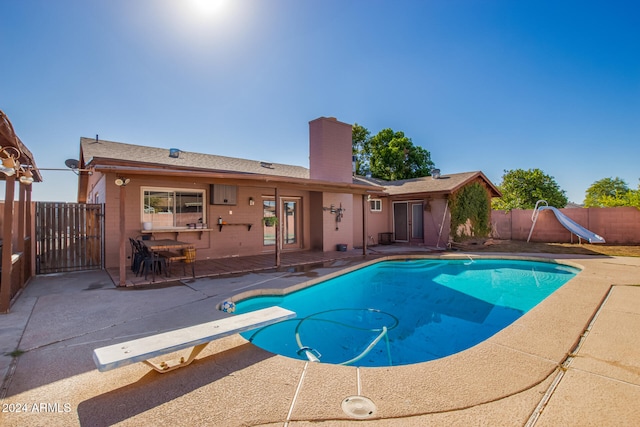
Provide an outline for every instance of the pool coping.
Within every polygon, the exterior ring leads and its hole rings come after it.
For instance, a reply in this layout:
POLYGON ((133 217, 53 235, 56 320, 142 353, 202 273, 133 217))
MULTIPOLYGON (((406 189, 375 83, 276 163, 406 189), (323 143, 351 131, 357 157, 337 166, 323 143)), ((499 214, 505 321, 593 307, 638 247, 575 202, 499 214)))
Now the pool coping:
MULTIPOLYGON (((93 294, 81 293, 77 302, 72 294, 42 296, 32 303, 27 338, 32 341, 48 331, 33 329, 52 322, 43 315, 69 301, 87 311, 76 337, 30 349, 18 358, 5 402, 56 402, 71 406, 71 413, 0 414, 2 425, 153 425, 198 424, 247 425, 299 427, 318 424, 351 426, 373 419, 375 425, 449 425, 453 424, 532 425, 565 425, 597 420, 633 425, 640 420, 636 407, 640 391, 640 370, 638 354, 640 315, 640 286, 640 274, 640 258, 535 254, 469 253, 471 257, 543 260, 581 267, 583 271, 503 331, 472 348, 444 358, 419 364, 379 368, 359 368, 306 362, 271 354, 252 345, 239 335, 224 338, 209 346, 191 366, 165 374, 155 373, 141 363, 100 374, 91 361, 91 349, 178 324, 192 322, 202 308, 235 293, 217 289, 219 279, 158 290, 143 290, 121 295, 141 296, 150 305, 164 303, 168 308, 152 316, 141 316, 111 328, 100 327, 93 313, 101 313, 112 307, 114 291, 106 289, 93 294), (359 419, 344 412, 342 402, 355 396, 365 396, 375 405, 359 419), (634 334, 631 339, 614 336, 617 332, 634 334), (195 300, 197 293, 207 293, 208 298, 195 300), (586 335, 595 323, 594 333, 586 335), (607 296, 612 289, 616 298, 607 296)), ((280 281, 284 289, 291 284, 277 273, 265 285, 280 281)), ((434 258, 468 258, 466 253, 444 254, 434 258)))
MULTIPOLYGON (((587 292, 580 292, 584 300, 579 304, 574 301, 558 310, 565 294, 575 292, 578 274, 531 310, 505 328, 486 340, 464 351, 439 359, 415 364, 387 367, 345 367, 328 364, 308 364, 306 375, 324 377, 335 376, 335 370, 354 370, 358 373, 344 373, 347 377, 356 375, 359 386, 358 395, 365 396, 376 405, 375 414, 365 418, 395 418, 428 414, 445 413, 495 402, 540 386, 556 372, 575 348, 583 331, 592 319, 594 305, 599 307, 611 286, 595 286, 587 292), (531 332, 544 317, 551 317, 564 327, 546 331, 539 336, 531 332), (394 394, 402 397, 402 401, 410 402, 409 407, 388 399, 389 374, 394 376, 394 394), (428 384, 416 384, 415 377, 428 378, 428 384), (517 375, 523 366, 527 366, 526 375, 517 375), (477 384, 481 384, 482 392, 477 392, 477 384)), ((231 297, 230 301, 239 301, 253 296, 272 295, 285 295, 380 262, 409 259, 459 260, 476 259, 500 259, 545 262, 579 268, 582 274, 588 267, 572 260, 529 255, 455 254, 432 255, 418 254, 390 255, 371 260, 304 282, 283 288, 264 288, 242 292, 231 297)), ((311 408, 317 405, 317 394, 330 395, 336 384, 331 382, 322 386, 316 385, 310 396, 302 392, 298 397, 298 408, 311 408)), ((292 419, 321 421, 327 414, 315 419, 316 410, 298 410, 292 414, 292 419)), ((340 419, 345 416, 343 410, 334 406, 334 410, 329 419, 340 419)))

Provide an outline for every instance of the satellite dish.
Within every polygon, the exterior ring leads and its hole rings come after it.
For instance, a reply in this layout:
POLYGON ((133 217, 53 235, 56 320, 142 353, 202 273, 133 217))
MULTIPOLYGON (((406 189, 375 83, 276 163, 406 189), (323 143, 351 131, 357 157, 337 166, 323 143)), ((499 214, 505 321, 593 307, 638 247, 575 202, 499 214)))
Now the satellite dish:
POLYGON ((78 169, 79 167, 79 161, 74 159, 67 159, 65 162, 65 164, 68 168, 73 169, 78 169))

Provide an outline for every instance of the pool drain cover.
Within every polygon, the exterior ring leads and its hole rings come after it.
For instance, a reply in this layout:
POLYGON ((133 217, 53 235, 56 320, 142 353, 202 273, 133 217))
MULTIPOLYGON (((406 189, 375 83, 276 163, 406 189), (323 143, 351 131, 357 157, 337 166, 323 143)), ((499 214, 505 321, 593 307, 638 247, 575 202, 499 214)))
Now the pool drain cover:
POLYGON ((375 415, 377 409, 375 405, 369 398, 362 396, 352 396, 345 398, 342 402, 342 410, 348 415, 352 417, 362 419, 372 417, 375 415))

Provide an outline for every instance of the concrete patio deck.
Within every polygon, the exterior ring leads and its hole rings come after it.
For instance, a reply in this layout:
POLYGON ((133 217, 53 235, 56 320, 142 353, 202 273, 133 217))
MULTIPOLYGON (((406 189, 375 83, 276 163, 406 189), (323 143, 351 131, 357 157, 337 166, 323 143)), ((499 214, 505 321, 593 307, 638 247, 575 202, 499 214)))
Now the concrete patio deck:
MULTIPOLYGON (((548 256, 536 254, 535 258, 552 258, 584 267, 581 273, 516 322, 484 342, 457 354, 427 363, 385 368, 357 368, 305 362, 271 354, 252 345, 237 335, 211 343, 191 366, 161 375, 141 363, 102 373, 97 371, 90 355, 94 348, 227 316, 215 308, 218 303, 238 293, 296 286, 376 258, 403 253, 390 247, 387 254, 380 251, 365 258, 355 253, 320 264, 188 279, 151 285, 116 288, 108 274, 102 271, 35 277, 8 315, 0 316, 0 352, 7 353, 19 349, 22 355, 0 357, 0 369, 5 379, 1 391, 0 426, 210 425, 243 426, 373 425, 377 426, 472 425, 534 426, 639 425, 640 419, 640 286, 640 258, 566 256, 548 256), (342 411, 342 401, 351 396, 367 396, 375 406, 369 419, 359 420, 342 411)), ((465 254, 445 254, 432 256, 457 257, 465 254)))

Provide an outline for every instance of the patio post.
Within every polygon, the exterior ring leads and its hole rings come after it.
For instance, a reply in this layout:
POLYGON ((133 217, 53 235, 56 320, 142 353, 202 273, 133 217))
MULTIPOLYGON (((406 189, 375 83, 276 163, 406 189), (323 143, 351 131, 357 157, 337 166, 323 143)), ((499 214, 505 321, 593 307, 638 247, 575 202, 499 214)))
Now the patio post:
POLYGON ((34 233, 32 215, 32 186, 28 185, 25 189, 26 192, 25 197, 25 233, 24 238, 26 239, 29 246, 29 250, 30 258, 24 261, 28 264, 28 268, 25 270, 28 278, 32 277, 34 273, 33 269, 35 264, 34 261, 35 252, 34 233))
POLYGON ((280 196, 279 189, 276 185, 275 190, 275 214, 276 218, 275 233, 276 246, 275 251, 275 268, 280 267, 281 263, 281 234, 280 230, 282 225, 280 215, 281 217, 280 206, 280 196))
POLYGON ((366 213, 367 203, 367 195, 363 193, 362 198, 362 225, 363 251, 363 255, 365 255, 366 257, 367 251, 367 217, 366 213))
POLYGON ((13 242, 14 201, 15 191, 15 175, 6 177, 5 188, 4 214, 2 252, 2 270, 0 282, 0 313, 8 313, 10 306, 12 282, 12 264, 13 242))
POLYGON ((120 203, 119 206, 120 231, 119 254, 119 286, 126 286, 126 264, 125 237, 125 193, 126 195, 125 185, 120 185, 119 188, 120 203))

